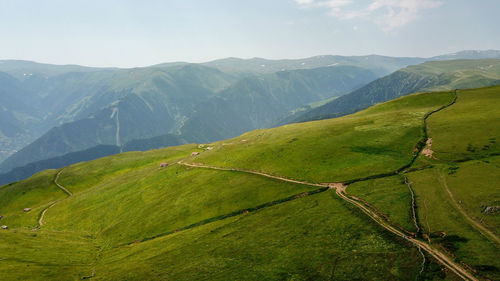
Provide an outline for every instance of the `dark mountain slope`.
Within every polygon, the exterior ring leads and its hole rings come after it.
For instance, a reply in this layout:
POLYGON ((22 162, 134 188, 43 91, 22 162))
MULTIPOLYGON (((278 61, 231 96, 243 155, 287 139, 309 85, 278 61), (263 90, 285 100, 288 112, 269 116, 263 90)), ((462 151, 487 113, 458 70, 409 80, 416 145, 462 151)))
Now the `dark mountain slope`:
POLYGON ((308 70, 281 71, 273 74, 245 77, 227 89, 221 92, 217 97, 199 105, 195 112, 182 128, 182 135, 198 142, 209 142, 235 136, 249 130, 271 126, 276 120, 289 111, 311 102, 342 95, 374 79, 377 75, 368 70, 352 66, 342 66, 338 67, 325 67, 308 70))
MULTIPOLYGON (((206 142, 231 137, 251 129, 265 127, 288 111, 314 101, 343 94, 378 77, 376 73, 359 67, 347 66, 287 71, 264 75, 248 75, 237 80, 232 76, 218 70, 198 65, 178 65, 166 68, 147 68, 127 70, 121 70, 111 76, 106 85, 77 101, 56 116, 55 120, 72 120, 54 128, 0 164, 0 170, 6 172, 13 168, 25 165, 31 162, 59 156, 70 152, 83 150, 102 144, 120 146, 134 139, 145 139, 168 134, 177 134, 181 139, 199 142, 206 142)), ((97 75, 85 73, 84 76, 97 75)))

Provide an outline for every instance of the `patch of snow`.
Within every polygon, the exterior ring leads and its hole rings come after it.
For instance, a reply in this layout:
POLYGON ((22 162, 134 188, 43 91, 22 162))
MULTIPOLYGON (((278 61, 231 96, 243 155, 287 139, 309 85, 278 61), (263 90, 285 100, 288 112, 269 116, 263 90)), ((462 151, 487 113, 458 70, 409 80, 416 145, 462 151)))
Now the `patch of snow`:
POLYGON ((335 66, 339 64, 340 63, 335 63, 328 65, 329 66, 335 66))
POLYGON ((266 67, 266 65, 264 64, 262 64, 261 67, 266 67))
POLYGON ((307 63, 303 62, 302 61, 301 65, 305 65, 307 63))

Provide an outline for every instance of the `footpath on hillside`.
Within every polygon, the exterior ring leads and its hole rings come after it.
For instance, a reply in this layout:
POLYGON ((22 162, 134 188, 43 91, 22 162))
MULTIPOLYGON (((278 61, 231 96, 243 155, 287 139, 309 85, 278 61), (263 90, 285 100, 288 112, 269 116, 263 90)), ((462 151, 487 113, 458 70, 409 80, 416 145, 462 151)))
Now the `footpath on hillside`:
POLYGON ((34 230, 40 229, 45 223, 44 222, 44 218, 48 210, 54 206, 58 203, 72 196, 73 194, 66 188, 57 182, 61 174, 64 170, 64 168, 63 167, 56 175, 53 182, 60 189, 65 193, 69 196, 68 197, 49 203, 49 206, 42 211, 39 219, 38 222, 39 226, 34 230))
MULTIPOLYGON (((237 168, 219 167, 196 163, 186 163, 180 160, 178 164, 194 168, 201 168, 217 170, 232 171, 252 174, 266 177, 281 181, 312 186, 322 187, 314 192, 304 193, 287 198, 291 200, 301 198, 308 195, 335 189, 337 195, 342 199, 348 202, 359 209, 379 225, 393 234, 406 240, 416 246, 420 252, 424 251, 435 259, 451 271, 464 280, 479 280, 471 273, 443 252, 427 243, 416 238, 416 236, 390 221, 388 217, 378 210, 372 205, 359 198, 349 195, 346 191, 348 184, 361 181, 392 176, 396 174, 401 174, 406 171, 412 166, 419 155, 429 154, 425 146, 431 142, 427 133, 427 120, 431 115, 436 113, 455 104, 457 97, 457 91, 455 90, 453 99, 450 103, 428 113, 423 117, 423 135, 417 146, 418 151, 411 160, 410 163, 391 173, 380 174, 353 180, 343 183, 337 183, 323 184, 313 183, 291 179, 259 171, 248 170, 237 168)), ((412 196, 412 213, 417 232, 421 231, 416 218, 416 206, 413 189, 405 176, 404 177, 412 196)), ((221 216, 217 218, 206 220, 207 223, 226 218, 230 216, 241 214, 241 212, 236 212, 228 216, 221 216)), ((169 234, 165 234, 143 240, 145 241, 157 238, 169 234)), ((184 229, 188 229, 206 223, 198 223, 184 229)), ((425 263, 425 255, 423 255, 423 259, 422 267, 425 263)), ((264 205, 257 209, 274 205, 264 205)), ((279 203, 286 202, 290 200, 284 200, 279 203)), ((420 274, 424 271, 423 266, 420 274)))

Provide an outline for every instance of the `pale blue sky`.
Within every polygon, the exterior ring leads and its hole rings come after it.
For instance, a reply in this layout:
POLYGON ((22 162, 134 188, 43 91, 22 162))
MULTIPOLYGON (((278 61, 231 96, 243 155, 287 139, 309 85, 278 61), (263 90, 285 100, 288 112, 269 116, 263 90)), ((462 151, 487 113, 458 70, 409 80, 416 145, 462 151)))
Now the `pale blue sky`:
POLYGON ((227 57, 297 58, 328 54, 345 55, 357 55, 376 54, 394 56, 432 56, 467 49, 500 49, 500 0, 226 0, 64 0, 0 0, 0 59, 20 59, 59 64, 77 64, 95 66, 116 66, 123 67, 142 66, 172 61, 200 62, 227 57))

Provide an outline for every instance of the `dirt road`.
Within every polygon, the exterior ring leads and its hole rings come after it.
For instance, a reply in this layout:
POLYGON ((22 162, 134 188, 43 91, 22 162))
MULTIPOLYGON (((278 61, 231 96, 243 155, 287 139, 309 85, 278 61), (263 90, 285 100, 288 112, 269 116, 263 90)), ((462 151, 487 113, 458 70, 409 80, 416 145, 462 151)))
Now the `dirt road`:
POLYGON ((480 281, 465 269, 439 250, 427 243, 416 239, 403 233, 395 227, 386 222, 383 218, 373 211, 370 208, 359 202, 350 198, 346 193, 346 185, 338 183, 332 184, 320 184, 312 183, 290 179, 261 172, 252 171, 236 168, 217 167, 196 163, 190 163, 179 162, 180 165, 192 167, 228 171, 234 171, 259 175, 287 182, 315 186, 328 187, 336 190, 336 193, 339 197, 357 207, 381 226, 392 233, 410 242, 420 249, 426 252, 432 256, 438 261, 461 278, 465 280, 469 280, 480 281))
POLYGON ((58 182, 59 177, 62 172, 63 172, 64 168, 57 173, 55 178, 54 180, 54 184, 64 192, 68 195, 68 197, 52 202, 51 202, 49 206, 43 210, 38 221, 39 226, 38 227, 37 229, 41 228, 45 223, 44 222, 44 218, 47 211, 55 205, 63 200, 64 200, 72 196, 73 194, 66 188, 60 184, 58 182))

